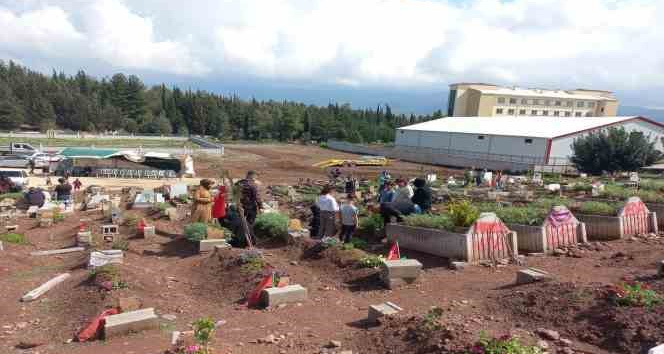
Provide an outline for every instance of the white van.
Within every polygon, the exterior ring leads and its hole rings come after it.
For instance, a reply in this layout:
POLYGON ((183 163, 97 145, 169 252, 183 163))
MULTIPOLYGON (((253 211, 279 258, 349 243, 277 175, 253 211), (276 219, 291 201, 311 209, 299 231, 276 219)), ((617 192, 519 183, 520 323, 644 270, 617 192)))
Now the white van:
POLYGON ((7 177, 13 182, 16 187, 23 188, 28 186, 29 182, 28 174, 25 170, 19 169, 12 169, 0 168, 0 177, 7 177))

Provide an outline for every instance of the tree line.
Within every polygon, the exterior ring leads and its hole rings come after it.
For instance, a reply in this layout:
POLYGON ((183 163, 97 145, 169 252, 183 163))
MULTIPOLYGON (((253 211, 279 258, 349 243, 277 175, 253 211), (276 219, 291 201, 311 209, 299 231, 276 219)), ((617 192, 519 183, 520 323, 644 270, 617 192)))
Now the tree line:
POLYGON ((55 71, 49 76, 12 62, 0 61, 0 130, 32 129, 44 131, 55 128, 90 132, 123 131, 128 133, 189 135, 193 134, 217 137, 222 139, 249 140, 273 140, 286 141, 296 139, 323 141, 329 139, 336 139, 359 143, 366 142, 393 142, 396 127, 443 117, 442 111, 437 111, 430 115, 413 115, 395 114, 387 104, 371 109, 354 109, 348 104, 330 104, 324 107, 289 101, 272 101, 244 100, 234 95, 226 96, 199 90, 183 90, 177 87, 169 88, 162 84, 148 87, 137 76, 118 73, 109 78, 98 79, 88 75, 82 70, 72 77, 55 71))

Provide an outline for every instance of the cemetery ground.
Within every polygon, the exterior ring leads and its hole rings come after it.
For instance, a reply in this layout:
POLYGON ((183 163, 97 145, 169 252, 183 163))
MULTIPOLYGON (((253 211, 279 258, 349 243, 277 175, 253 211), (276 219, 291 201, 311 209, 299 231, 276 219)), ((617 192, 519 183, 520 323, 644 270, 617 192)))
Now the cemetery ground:
MULTIPOLYGON (((657 277, 657 266, 664 258, 664 238, 648 234, 568 247, 551 254, 522 257, 518 263, 486 262, 454 268, 448 259, 403 249, 400 256, 423 263, 423 268, 416 281, 388 289, 381 283, 381 267, 361 267, 365 255, 386 255, 391 245, 374 238, 356 248, 330 247, 315 255, 303 252, 311 245, 307 240, 290 243, 280 238, 262 239, 256 247, 262 252, 261 262, 240 262, 249 253, 241 249, 219 249, 199 255, 198 246, 183 237, 185 221, 169 221, 158 209, 124 210, 128 200, 125 195, 120 204, 125 220, 119 228, 119 240, 113 244, 98 240, 93 249, 122 248, 124 260, 106 272, 88 270, 89 250, 36 257, 32 252, 76 247, 81 218, 86 218, 87 227, 98 237, 100 227, 109 223, 100 211, 76 211, 50 227, 41 228, 37 219, 17 217, 18 231, 26 238, 3 243, 0 261, 0 353, 98 353, 163 353, 170 348, 173 331, 189 332, 194 320, 209 317, 217 326, 212 345, 216 353, 468 353, 481 337, 499 338, 510 334, 523 344, 537 346, 547 353, 644 353, 664 340, 664 309, 656 303, 645 306, 618 306, 616 285, 636 281, 663 295, 664 279, 657 277), (71 340, 105 309, 119 306, 128 310, 153 307, 159 318, 152 329, 80 343, 71 340), (270 267, 307 289, 307 297, 267 308, 249 308, 243 303, 270 267), (370 306, 391 302, 402 310, 376 324, 366 321, 370 306), (19 301, 29 291, 64 272, 72 275, 34 301, 19 301), (548 273, 551 280, 516 286, 516 273, 530 266, 548 273), (157 230, 154 236, 136 238, 136 220, 143 217, 157 230), (112 287, 106 289, 97 277, 110 276, 112 287)), ((299 178, 325 180, 324 171, 310 167, 314 162, 334 157, 357 157, 314 147, 273 145, 228 146, 222 161, 207 157, 197 158, 198 177, 218 177, 220 167, 239 178, 248 168, 259 171, 263 192, 271 185, 296 185, 299 178)), ((354 174, 373 178, 381 169, 413 177, 432 170, 441 176, 462 175, 460 171, 396 162, 385 168, 357 168, 354 174)), ((295 218, 294 205, 281 201, 279 210, 295 218)), ((111 188, 112 180, 99 180, 111 188)))

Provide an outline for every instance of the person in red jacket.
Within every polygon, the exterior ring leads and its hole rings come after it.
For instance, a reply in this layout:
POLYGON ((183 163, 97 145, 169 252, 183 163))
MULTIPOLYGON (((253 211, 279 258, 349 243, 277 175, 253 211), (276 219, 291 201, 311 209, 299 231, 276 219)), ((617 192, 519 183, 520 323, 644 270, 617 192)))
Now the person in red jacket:
POLYGON ((226 188, 223 184, 218 187, 218 194, 216 195, 212 209, 212 217, 218 219, 221 224, 226 215, 226 188))

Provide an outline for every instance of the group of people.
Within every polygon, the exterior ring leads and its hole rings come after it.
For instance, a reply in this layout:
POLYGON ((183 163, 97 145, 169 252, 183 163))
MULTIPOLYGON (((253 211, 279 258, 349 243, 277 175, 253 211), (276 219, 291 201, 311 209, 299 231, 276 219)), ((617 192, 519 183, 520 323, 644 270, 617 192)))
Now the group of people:
POLYGON ((497 171, 494 175, 494 173, 485 169, 482 171, 472 168, 465 172, 465 179, 466 185, 474 185, 478 187, 484 184, 488 185, 490 187, 500 190, 504 187, 507 182, 508 177, 500 171, 497 171))
MULTIPOLYGON (((389 173, 385 171, 379 175, 378 208, 372 207, 374 211, 380 212, 385 224, 389 223, 394 216, 400 222, 403 216, 415 213, 426 213, 431 209, 432 201, 432 192, 423 178, 416 178, 411 186, 408 180, 400 178, 392 182, 389 173)), ((313 219, 311 225, 311 236, 321 239, 327 237, 337 237, 337 222, 341 223, 341 230, 338 236, 342 242, 351 242, 354 233, 358 226, 359 218, 359 210, 355 204, 356 200, 355 193, 349 193, 346 187, 347 197, 343 204, 339 205, 335 197, 335 187, 327 185, 323 188, 317 201, 312 207, 313 219)))
MULTIPOLYGON (((212 188, 215 182, 209 179, 203 179, 193 196, 192 217, 192 222, 198 222, 209 223, 213 218, 218 220, 220 224, 224 225, 227 220, 231 216, 227 209, 227 187, 223 184, 219 186, 216 195, 212 197, 212 188)), ((255 237, 253 229, 256 219, 262 208, 262 203, 256 182, 257 174, 255 171, 249 171, 244 179, 235 184, 239 187, 240 195, 240 202, 249 231, 249 237, 252 243, 255 243, 255 237)), ((233 219, 237 221, 237 207, 233 211, 233 219)), ((242 231, 242 229, 236 231, 242 231)))

